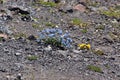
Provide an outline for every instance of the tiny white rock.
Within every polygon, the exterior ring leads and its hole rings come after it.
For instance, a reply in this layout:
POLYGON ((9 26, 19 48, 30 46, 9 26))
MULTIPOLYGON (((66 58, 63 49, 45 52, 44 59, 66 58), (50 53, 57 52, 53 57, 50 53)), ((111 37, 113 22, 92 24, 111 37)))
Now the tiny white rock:
POLYGON ((22 54, 20 53, 15 53, 16 56, 20 56, 22 54))
POLYGON ((52 48, 49 44, 45 49, 47 51, 53 50, 52 49, 52 48))

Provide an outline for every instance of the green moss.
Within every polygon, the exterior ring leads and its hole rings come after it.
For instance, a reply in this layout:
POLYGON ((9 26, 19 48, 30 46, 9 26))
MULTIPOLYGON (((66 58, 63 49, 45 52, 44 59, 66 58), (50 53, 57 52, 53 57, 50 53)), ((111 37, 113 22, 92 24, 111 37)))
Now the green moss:
POLYGON ((49 38, 44 40, 45 44, 48 44, 53 45, 59 47, 63 45, 61 43, 58 39, 54 38, 49 38))
POLYGON ((103 72, 100 67, 92 65, 88 65, 87 67, 89 70, 101 73, 103 72))
POLYGON ((46 22, 46 24, 44 25, 51 27, 53 27, 53 29, 56 25, 55 24, 50 22, 46 22))
POLYGON ((109 17, 111 17, 120 18, 120 11, 118 10, 110 10, 106 11, 102 11, 101 13, 109 17))
POLYGON ((42 29, 43 31, 43 27, 41 25, 43 24, 38 23, 40 24, 33 23, 32 26, 33 28, 41 31, 42 29))
POLYGON ((77 25, 81 27, 87 27, 88 25, 88 23, 84 22, 81 20, 77 18, 73 18, 75 19, 72 19, 71 23, 74 25, 77 25))
POLYGON ((40 0, 36 3, 43 5, 53 7, 57 6, 58 5, 54 2, 46 2, 42 0, 40 0))
POLYGON ((87 33, 87 29, 82 29, 81 33, 82 32, 83 33, 87 33))
POLYGON ((27 59, 31 61, 33 60, 37 60, 38 58, 38 56, 32 55, 30 56, 28 56, 27 59))
POLYGON ((39 24, 37 24, 33 23, 32 26, 33 28, 38 29, 39 28, 39 24))
POLYGON ((28 36, 26 34, 22 33, 16 33, 18 34, 14 34, 14 36, 16 39, 22 37, 26 38, 28 36))

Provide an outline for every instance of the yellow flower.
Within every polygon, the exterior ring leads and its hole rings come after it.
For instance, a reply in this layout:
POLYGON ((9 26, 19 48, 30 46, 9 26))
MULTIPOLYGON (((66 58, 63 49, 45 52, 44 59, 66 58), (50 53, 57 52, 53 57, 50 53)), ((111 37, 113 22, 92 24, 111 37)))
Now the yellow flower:
POLYGON ((88 49, 88 51, 91 47, 91 45, 89 44, 81 43, 83 44, 78 44, 78 47, 80 47, 80 49, 88 49))

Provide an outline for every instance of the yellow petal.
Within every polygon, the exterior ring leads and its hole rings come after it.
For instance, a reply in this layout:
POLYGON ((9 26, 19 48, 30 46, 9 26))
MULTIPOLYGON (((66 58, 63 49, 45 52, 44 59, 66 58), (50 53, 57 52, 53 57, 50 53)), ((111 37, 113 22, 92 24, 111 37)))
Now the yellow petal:
POLYGON ((78 44, 78 47, 80 47, 80 49, 90 49, 91 47, 91 45, 90 44, 86 44, 82 43, 84 44, 78 44))
POLYGON ((79 44, 78 47, 79 45, 80 49, 85 49, 86 48, 86 44, 79 44))
POLYGON ((92 45, 88 44, 86 45, 87 49, 90 49, 92 47, 90 46, 92 45))

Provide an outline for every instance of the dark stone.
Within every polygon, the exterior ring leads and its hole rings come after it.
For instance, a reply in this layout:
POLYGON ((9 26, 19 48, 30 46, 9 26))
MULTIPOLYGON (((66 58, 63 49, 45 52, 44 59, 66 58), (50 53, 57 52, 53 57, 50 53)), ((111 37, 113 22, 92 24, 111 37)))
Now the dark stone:
POLYGON ((27 38, 30 40, 36 40, 35 36, 33 35, 31 35, 27 38))
POLYGON ((103 39, 105 42, 106 43, 111 43, 112 45, 113 41, 112 39, 108 37, 104 37, 103 39))
POLYGON ((120 22, 120 18, 116 20, 118 21, 119 22, 120 22))
POLYGON ((64 13, 68 13, 62 9, 59 9, 58 11, 64 13))
POLYGON ((23 21, 27 21, 27 22, 31 21, 31 17, 29 16, 22 16, 21 20, 23 21))
POLYGON ((22 80, 20 75, 18 75, 17 78, 17 80, 22 80))
POLYGON ((112 57, 108 58, 111 60, 115 60, 116 59, 112 57))
POLYGON ((113 70, 111 73, 115 74, 115 72, 113 70))
POLYGON ((6 69, 0 69, 0 72, 7 72, 6 69))
POLYGON ((13 18, 11 16, 7 15, 3 15, 1 16, 3 21, 4 19, 5 21, 8 20, 12 20, 13 18))
POLYGON ((59 3, 61 1, 59 0, 54 0, 55 3, 59 3))
POLYGON ((84 2, 79 2, 79 4, 83 4, 81 5, 86 6, 86 3, 84 2))
POLYGON ((117 77, 120 77, 120 75, 117 75, 117 77))
POLYGON ((10 7, 8 8, 10 11, 14 11, 17 15, 18 13, 26 15, 31 14, 27 11, 23 10, 18 7, 10 7))
POLYGON ((69 13, 73 13, 73 9, 68 9, 67 12, 69 13))

